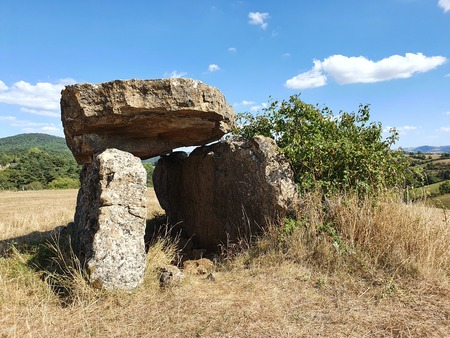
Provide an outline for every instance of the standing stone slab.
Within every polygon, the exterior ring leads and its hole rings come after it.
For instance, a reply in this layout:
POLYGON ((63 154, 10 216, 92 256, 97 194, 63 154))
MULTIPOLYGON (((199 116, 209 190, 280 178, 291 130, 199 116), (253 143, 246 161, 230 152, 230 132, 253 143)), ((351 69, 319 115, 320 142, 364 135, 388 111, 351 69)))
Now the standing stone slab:
POLYGON ((62 91, 61 104, 62 122, 67 143, 79 164, 90 163, 93 155, 109 148, 114 148, 126 151, 143 159, 167 153, 175 148, 186 146, 202 145, 219 139, 230 130, 235 115, 231 106, 227 103, 223 94, 216 88, 192 79, 178 78, 180 79, 132 80, 119 80, 98 84, 77 84, 68 86, 62 91))
POLYGON ((75 216, 76 238, 76 250, 81 260, 85 265, 93 286, 101 288, 130 290, 138 286, 143 280, 146 258, 144 239, 147 211, 147 189, 146 185, 147 175, 140 159, 129 153, 114 149, 109 149, 95 156, 92 163, 84 166, 81 175, 81 187, 79 191, 75 216))
POLYGON ((185 159, 178 153, 173 153, 160 159, 157 164, 153 176, 154 188, 161 205, 165 210, 170 223, 181 228, 185 236, 192 237, 198 246, 212 251, 217 250, 217 246, 256 234, 270 222, 287 216, 291 213, 295 213, 298 205, 298 192, 293 179, 293 172, 273 140, 267 137, 257 136, 250 140, 230 139, 207 146, 197 148, 185 159))

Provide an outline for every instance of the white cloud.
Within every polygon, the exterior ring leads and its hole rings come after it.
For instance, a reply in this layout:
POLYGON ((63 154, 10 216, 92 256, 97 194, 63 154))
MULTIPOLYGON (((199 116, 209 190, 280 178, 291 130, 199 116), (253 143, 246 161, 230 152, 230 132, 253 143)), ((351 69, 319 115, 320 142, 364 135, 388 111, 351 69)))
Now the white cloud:
POLYGON ((240 103, 243 105, 251 105, 256 103, 254 101, 250 101, 244 100, 240 103))
POLYGON ((16 119, 16 117, 12 116, 0 116, 0 121, 15 121, 16 119))
POLYGON ((14 120, 10 125, 15 127, 24 128, 34 128, 38 127, 41 128, 49 125, 48 123, 34 122, 35 121, 25 120, 20 120, 14 119, 14 120))
POLYGON ((164 77, 175 78, 181 78, 187 75, 187 72, 178 72, 175 70, 170 73, 166 73, 165 72, 164 77))
POLYGON ((399 132, 400 134, 404 134, 403 135, 416 130, 419 129, 415 126, 411 126, 405 125, 407 126, 404 126, 396 128, 399 132))
MULTIPOLYGON (((31 84, 24 81, 20 81, 8 86, 2 81, 0 81, 0 103, 20 106, 20 111, 30 114, 52 117, 60 117, 60 101, 61 91, 66 85, 75 83, 74 79, 62 79, 55 83, 40 82, 35 84, 31 84)), ((18 128, 21 132, 28 133, 34 132, 51 134, 59 136, 63 136, 63 130, 60 123, 53 123, 39 122, 28 120, 20 120, 13 116, 0 116, 0 120, 3 124, 7 124, 11 127, 18 128)))
POLYGON ((418 127, 414 126, 405 125, 405 126, 396 127, 392 127, 388 126, 383 129, 384 134, 385 133, 389 133, 391 129, 396 129, 400 136, 401 135, 406 135, 418 129, 418 127))
POLYGON ((441 127, 440 130, 441 132, 450 133, 450 127, 441 127))
POLYGON ((336 55, 325 59, 322 63, 322 69, 331 76, 340 84, 357 83, 367 83, 378 82, 401 78, 408 78, 412 76, 416 73, 421 73, 429 71, 445 63, 447 59, 441 56, 427 57, 420 53, 415 54, 406 52, 405 56, 394 55, 376 62, 367 59, 363 57, 347 57, 340 55, 336 55))
POLYGON ((14 116, 0 116, 0 121, 5 121, 9 122, 9 126, 19 128, 21 132, 26 133, 43 133, 52 134, 58 136, 64 136, 62 126, 51 123, 44 123, 36 122, 28 120, 19 120, 14 116))
POLYGON ((233 47, 228 48, 228 51, 231 53, 236 53, 237 51, 237 49, 233 47))
POLYGON ((438 5, 439 7, 443 8, 445 13, 448 11, 450 11, 450 0, 439 0, 438 5))
POLYGON ((221 69, 217 64, 212 64, 208 66, 208 70, 209 72, 213 72, 217 71, 221 69))
POLYGON ((320 87, 325 85, 327 78, 326 74, 332 77, 338 84, 365 83, 371 83, 411 77, 416 73, 424 73, 440 66, 448 60, 442 56, 427 57, 421 53, 406 53, 405 56, 395 55, 385 58, 379 61, 372 61, 362 56, 356 57, 348 57, 341 55, 334 55, 327 58, 322 61, 314 60, 314 67, 309 71, 298 75, 286 81, 285 86, 294 89, 300 89, 320 87))
POLYGON ((60 128, 53 126, 44 126, 40 129, 46 133, 62 133, 62 132, 61 128, 60 128))
POLYGON ((249 22, 250 24, 257 25, 261 27, 262 29, 266 29, 268 27, 268 23, 266 21, 269 17, 269 13, 251 12, 248 14, 249 22))
POLYGON ((64 135, 62 128, 58 128, 53 126, 43 126, 41 127, 26 127, 21 129, 22 132, 25 133, 40 133, 51 134, 57 136, 63 137, 64 135))
POLYGON ((60 94, 65 85, 75 83, 75 81, 71 79, 62 79, 54 84, 50 83, 40 82, 34 85, 24 81, 15 82, 11 87, 6 86, 1 80, 0 87, 0 103, 16 105, 36 110, 42 110, 59 112, 60 106, 60 94))
POLYGON ((243 100, 243 101, 235 103, 232 105, 236 108, 243 107, 253 105, 255 105, 255 101, 243 100))
POLYGON ((315 88, 320 87, 326 85, 327 81, 327 76, 323 75, 321 67, 321 62, 317 60, 314 60, 314 67, 309 71, 300 74, 286 81, 285 86, 292 89, 298 89, 315 88))
POLYGON ((35 115, 45 116, 52 117, 59 117, 61 116, 60 113, 55 112, 46 110, 39 110, 22 107, 20 110, 23 112, 29 113, 35 115))
POLYGON ((8 90, 8 88, 4 82, 0 80, 0 92, 2 92, 8 90))
POLYGON ((262 109, 267 108, 267 103, 263 103, 260 105, 255 105, 251 107, 250 106, 250 111, 255 112, 257 112, 262 109))

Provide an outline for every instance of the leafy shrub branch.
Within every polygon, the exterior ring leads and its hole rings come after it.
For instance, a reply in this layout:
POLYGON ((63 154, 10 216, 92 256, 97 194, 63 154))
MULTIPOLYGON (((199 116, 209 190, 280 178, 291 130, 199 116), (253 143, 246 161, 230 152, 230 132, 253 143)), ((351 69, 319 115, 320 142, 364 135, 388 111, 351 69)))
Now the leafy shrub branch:
POLYGON ((249 113, 238 114, 238 122, 233 133, 244 138, 249 138, 255 135, 264 135, 274 139, 292 166, 297 184, 302 192, 311 191, 319 188, 326 194, 337 192, 356 192, 360 194, 375 194, 388 188, 399 187, 403 185, 408 164, 402 152, 392 151, 391 147, 398 139, 398 132, 394 129, 390 130, 388 137, 383 138, 383 131, 381 123, 370 122, 370 105, 360 105, 357 112, 341 112, 337 116, 327 107, 320 109, 316 106, 304 102, 300 99, 300 95, 293 95, 286 101, 271 101, 269 107, 264 109, 263 113, 255 116, 249 113))

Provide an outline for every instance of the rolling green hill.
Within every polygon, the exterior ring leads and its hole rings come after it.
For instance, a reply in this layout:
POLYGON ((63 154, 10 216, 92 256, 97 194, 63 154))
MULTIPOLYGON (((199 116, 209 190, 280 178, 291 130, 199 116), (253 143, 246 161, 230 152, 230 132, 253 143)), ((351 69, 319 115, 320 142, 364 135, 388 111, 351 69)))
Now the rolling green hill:
MULTIPOLYGON (((79 174, 81 166, 77 164, 70 150, 67 146, 64 138, 43 134, 31 133, 29 134, 22 134, 10 137, 0 138, 0 190, 31 190, 77 188, 79 185, 79 174)), ((154 168, 153 164, 157 157, 146 162, 144 166, 148 174, 148 185, 152 184, 151 176, 154 168)))
POLYGON ((423 199, 427 200, 438 207, 450 208, 450 194, 440 187, 450 181, 450 153, 410 153, 407 155, 410 160, 410 178, 408 184, 408 186, 416 187, 409 193, 412 200, 423 199))
POLYGON ((22 150, 26 150, 30 148, 38 148, 45 151, 60 152, 71 152, 67 146, 64 138, 45 134, 33 133, 28 134, 21 134, 9 137, 0 138, 0 153, 9 153, 18 151, 22 150))
POLYGON ((0 139, 0 190, 27 190, 69 188, 76 188, 79 184, 79 175, 80 167, 76 162, 71 152, 67 146, 64 138, 43 134, 22 134, 14 136, 0 139))

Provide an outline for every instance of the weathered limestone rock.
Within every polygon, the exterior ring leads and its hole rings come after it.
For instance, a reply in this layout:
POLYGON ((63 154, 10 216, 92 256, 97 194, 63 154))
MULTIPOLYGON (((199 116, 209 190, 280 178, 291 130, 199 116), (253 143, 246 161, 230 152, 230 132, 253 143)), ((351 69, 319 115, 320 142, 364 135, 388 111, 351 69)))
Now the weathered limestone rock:
POLYGON ((219 90, 195 80, 181 78, 177 79, 115 81, 99 84, 78 84, 67 86, 62 92, 61 104, 62 120, 67 143, 79 164, 91 163, 93 154, 101 152, 109 148, 115 148, 129 152, 143 159, 167 153, 175 148, 183 146, 202 145, 220 139, 229 129, 234 120, 234 111, 219 90))
POLYGON ((159 276, 160 287, 166 287, 180 283, 185 277, 183 273, 178 267, 171 265, 167 265, 165 266, 160 268, 160 278, 159 276))
POLYGON ((201 275, 205 275, 210 273, 213 272, 214 268, 214 264, 210 259, 204 258, 200 258, 202 259, 194 260, 188 260, 183 262, 183 270, 186 274, 201 275))
POLYGON ((271 220, 284 217, 295 210, 298 203, 298 193, 294 183, 292 170, 279 151, 274 141, 269 138, 258 136, 248 141, 236 140, 225 140, 212 145, 197 148, 185 159, 178 153, 173 153, 160 159, 155 169, 153 179, 155 190, 161 205, 165 210, 171 224, 179 224, 184 232, 184 236, 193 236, 194 243, 209 250, 216 250, 218 245, 257 233, 271 220))
POLYGON ((109 149, 95 156, 92 164, 84 165, 81 175, 81 186, 78 196, 75 218, 75 230, 76 250, 81 260, 85 264, 93 286, 109 289, 122 289, 129 290, 138 286, 143 280, 146 258, 144 239, 147 211, 146 182, 147 174, 139 159, 131 154, 115 149, 109 149))

